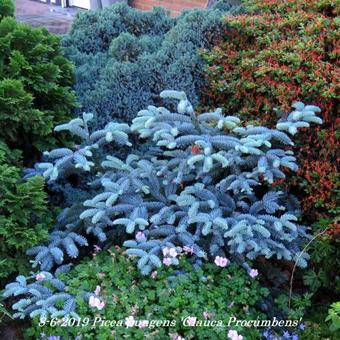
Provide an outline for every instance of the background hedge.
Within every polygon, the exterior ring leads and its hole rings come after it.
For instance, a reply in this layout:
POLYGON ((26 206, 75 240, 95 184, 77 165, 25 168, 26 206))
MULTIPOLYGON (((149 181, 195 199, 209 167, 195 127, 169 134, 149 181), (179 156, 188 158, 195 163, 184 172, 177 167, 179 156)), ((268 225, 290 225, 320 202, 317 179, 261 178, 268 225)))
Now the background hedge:
POLYGON ((102 126, 113 118, 127 122, 136 116, 137 112, 148 105, 157 104, 158 100, 158 95, 163 89, 172 88, 185 91, 194 105, 198 104, 201 89, 204 83, 203 70, 203 61, 198 53, 198 49, 211 47, 218 36, 222 26, 222 14, 239 12, 241 8, 225 4, 223 10, 215 9, 206 10, 198 9, 185 12, 177 18, 168 17, 162 8, 155 8, 150 12, 141 12, 123 4, 119 4, 99 11, 89 11, 78 13, 69 35, 62 40, 65 53, 76 64, 76 82, 75 87, 79 100, 83 106, 83 110, 93 112, 96 118, 96 125, 102 126))

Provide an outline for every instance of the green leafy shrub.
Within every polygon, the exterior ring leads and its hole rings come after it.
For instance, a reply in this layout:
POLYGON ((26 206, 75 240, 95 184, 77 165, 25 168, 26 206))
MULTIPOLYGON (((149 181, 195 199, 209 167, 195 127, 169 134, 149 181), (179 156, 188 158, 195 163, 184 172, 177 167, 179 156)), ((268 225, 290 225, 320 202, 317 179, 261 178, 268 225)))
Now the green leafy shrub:
POLYGON ((225 18, 225 33, 222 40, 213 51, 205 53, 205 58, 208 64, 207 75, 209 82, 205 104, 214 106, 219 105, 226 109, 226 114, 240 112, 245 119, 270 122, 277 121, 273 108, 287 109, 292 101, 302 99, 319 106, 323 111, 324 124, 322 129, 315 129, 310 133, 301 135, 298 146, 302 146, 299 154, 302 167, 294 184, 304 193, 303 206, 306 218, 313 222, 320 217, 337 215, 336 202, 339 197, 336 189, 339 176, 336 165, 336 153, 339 143, 339 135, 337 117, 339 95, 337 89, 337 76, 340 67, 336 61, 339 53, 336 44, 339 27, 339 22, 336 18, 336 7, 333 1, 269 1, 249 0, 245 2, 250 15, 225 18))
POLYGON ((55 139, 52 135, 53 126, 70 118, 72 110, 75 106, 75 97, 70 88, 73 81, 73 66, 60 54, 60 43, 59 38, 51 34, 46 29, 36 29, 24 24, 16 22, 14 18, 6 17, 1 20, 0 25, 0 138, 11 147, 24 150, 24 158, 28 157, 47 146, 54 144, 55 139))
POLYGON ((4 143, 0 142, 0 196, 1 194, 0 206, 0 280, 5 278, 10 274, 20 270, 26 271, 27 267, 27 259, 24 253, 26 249, 46 239, 48 234, 48 228, 51 221, 49 212, 46 204, 47 196, 43 189, 44 185, 44 181, 42 177, 38 176, 33 177, 26 181, 21 180, 20 175, 20 161, 19 156, 20 152, 16 151, 10 151, 4 143))
POLYGON ((133 258, 127 258, 117 246, 108 251, 104 251, 78 265, 63 278, 69 283, 69 292, 78 296, 80 305, 79 314, 84 325, 88 317, 89 322, 87 326, 62 327, 53 323, 58 319, 39 320, 35 318, 32 326, 27 332, 28 338, 39 338, 40 333, 59 336, 63 339, 69 339, 81 334, 82 339, 103 339, 128 337, 134 339, 143 339, 147 337, 161 339, 169 339, 169 333, 175 333, 187 339, 225 339, 229 329, 235 329, 247 339, 256 339, 260 337, 257 328, 235 327, 235 323, 225 327, 191 327, 183 325, 182 318, 195 317, 199 320, 204 320, 203 312, 209 320, 221 320, 227 326, 231 316, 243 320, 265 319, 265 315, 258 311, 254 305, 268 294, 267 290, 260 287, 257 281, 248 276, 245 270, 235 265, 231 265, 222 269, 212 264, 207 264, 200 268, 195 269, 185 260, 181 259, 178 268, 162 267, 153 278, 142 277, 136 269, 133 258), (145 328, 134 327, 126 328, 125 319, 130 316, 137 320, 176 320, 176 325, 172 326, 156 327, 149 326, 145 328), (83 301, 82 296, 83 291, 94 291, 100 285, 100 299, 104 301, 105 305, 100 311, 83 301), (115 327, 101 326, 97 322, 96 327, 91 327, 96 317, 105 320, 122 320, 123 325, 115 327))
POLYGON ((8 16, 14 16, 15 7, 13 1, 11 0, 0 0, 0 22, 2 18, 8 16))
POLYGON ((313 284, 314 291, 320 288, 339 292, 338 278, 339 266, 339 227, 336 219, 339 214, 339 175, 337 163, 337 151, 339 147, 339 137, 338 102, 339 98, 338 83, 339 70, 337 40, 339 32, 338 8, 332 0, 296 1, 246 0, 244 4, 248 15, 225 18, 225 33, 222 39, 211 52, 207 51, 204 56, 207 63, 207 76, 210 84, 206 90, 205 105, 210 106, 221 105, 227 114, 240 113, 244 120, 257 123, 265 121, 270 123, 276 120, 275 107, 285 110, 292 101, 303 99, 320 107, 323 111, 324 126, 312 130, 299 136, 297 141, 298 157, 301 167, 297 175, 288 182, 293 191, 298 193, 302 203, 303 220, 313 225, 313 231, 315 235, 329 228, 327 233, 313 241, 311 245, 311 267, 304 281, 313 284))
POLYGON ((340 328, 340 301, 333 303, 330 307, 326 321, 329 321, 330 323, 330 331, 333 332, 338 331, 340 328))
MULTIPOLYGON (((336 268, 340 268, 340 248, 338 245, 339 242, 327 234, 323 234, 309 246, 309 251, 311 254, 311 262, 309 268, 304 274, 303 278, 304 282, 312 292, 316 292, 320 289, 327 290, 330 292, 340 294, 340 271, 336 268)), ((317 232, 325 230, 333 221, 329 218, 322 218, 317 221, 313 227, 317 232)))
POLYGON ((299 334, 299 340, 317 340, 321 339, 334 340, 338 340, 338 336, 337 332, 332 332, 330 329, 330 325, 329 320, 325 320, 328 313, 329 306, 313 303, 310 307, 310 309, 307 314, 305 314, 303 318, 304 328, 299 334))

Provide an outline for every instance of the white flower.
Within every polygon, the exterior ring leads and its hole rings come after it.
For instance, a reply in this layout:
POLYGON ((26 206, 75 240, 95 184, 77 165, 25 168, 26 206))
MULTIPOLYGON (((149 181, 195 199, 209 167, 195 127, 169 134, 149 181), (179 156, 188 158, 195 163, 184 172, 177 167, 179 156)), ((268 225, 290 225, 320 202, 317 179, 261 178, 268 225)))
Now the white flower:
POLYGON ((257 277, 258 275, 259 274, 257 269, 251 269, 249 273, 249 277, 250 276, 253 278, 257 277))
POLYGON ((99 285, 97 285, 95 291, 94 290, 95 295, 99 296, 98 295, 100 294, 101 288, 99 285))
POLYGON ((41 281, 45 279, 47 277, 42 273, 38 273, 35 278, 36 278, 37 281, 41 281))
POLYGON ((195 324, 197 319, 198 318, 189 316, 186 321, 187 321, 187 325, 190 326, 195 326, 195 324))
POLYGON ((243 336, 238 334, 237 331, 233 330, 230 330, 228 333, 228 338, 232 340, 243 340, 243 336))
POLYGON ((89 300, 89 304, 91 307, 95 307, 99 310, 103 309, 105 305, 104 301, 99 301, 101 300, 94 296, 91 296, 89 300))
POLYGON ((169 247, 165 247, 164 249, 163 247, 162 253, 163 251, 163 256, 167 256, 168 255, 170 250, 169 247))
POLYGON ((170 266, 172 263, 171 258, 166 257, 166 258, 163 259, 163 264, 167 266, 170 266))
POLYGON ((175 248, 170 248, 169 251, 169 255, 173 257, 176 257, 178 254, 175 248))
POLYGON ((221 267, 225 267, 229 264, 229 260, 226 258, 218 256, 217 255, 214 261, 216 265, 221 267))
POLYGON ((136 234, 136 235, 135 237, 137 241, 142 242, 142 241, 146 241, 146 237, 144 233, 140 231, 136 234))
POLYGON ((125 318, 125 323, 126 327, 133 327, 135 323, 135 320, 133 316, 128 316, 130 317, 125 318))

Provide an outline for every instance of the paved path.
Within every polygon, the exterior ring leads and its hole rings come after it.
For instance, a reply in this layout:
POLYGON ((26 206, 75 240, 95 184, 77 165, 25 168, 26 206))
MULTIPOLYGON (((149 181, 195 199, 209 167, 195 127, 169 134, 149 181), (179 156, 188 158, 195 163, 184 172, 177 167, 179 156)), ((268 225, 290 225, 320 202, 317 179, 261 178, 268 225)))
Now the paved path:
POLYGON ((60 6, 49 5, 35 1, 27 0, 16 0, 16 17, 18 21, 22 22, 27 23, 35 27, 43 27, 47 28, 51 32, 57 34, 62 34, 66 33, 69 29, 73 21, 75 14, 81 9, 75 8, 63 8, 60 6))

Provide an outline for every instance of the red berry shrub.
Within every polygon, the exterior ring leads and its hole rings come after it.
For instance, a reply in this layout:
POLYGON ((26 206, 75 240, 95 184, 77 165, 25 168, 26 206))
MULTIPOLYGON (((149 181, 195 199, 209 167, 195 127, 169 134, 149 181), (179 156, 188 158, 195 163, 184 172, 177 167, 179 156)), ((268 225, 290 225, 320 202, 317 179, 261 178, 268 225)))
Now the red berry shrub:
POLYGON ((311 221, 322 218, 329 218, 330 234, 337 235, 339 230, 334 222, 337 196, 336 183, 340 181, 337 166, 340 157, 336 154, 339 143, 339 118, 337 118, 339 93, 339 47, 337 43, 339 36, 339 21, 336 17, 337 13, 334 1, 324 0, 290 0, 286 1, 270 0, 245 0, 245 5, 248 11, 248 15, 230 16, 225 18, 225 30, 220 42, 212 52, 204 52, 207 65, 208 87, 205 92, 204 106, 223 106, 225 114, 241 113, 245 120, 268 125, 277 120, 275 108, 288 112, 292 102, 296 100, 319 106, 322 110, 324 124, 319 128, 312 128, 306 133, 300 133, 296 147, 301 168, 297 176, 289 184, 295 186, 301 195, 305 218, 311 221))

